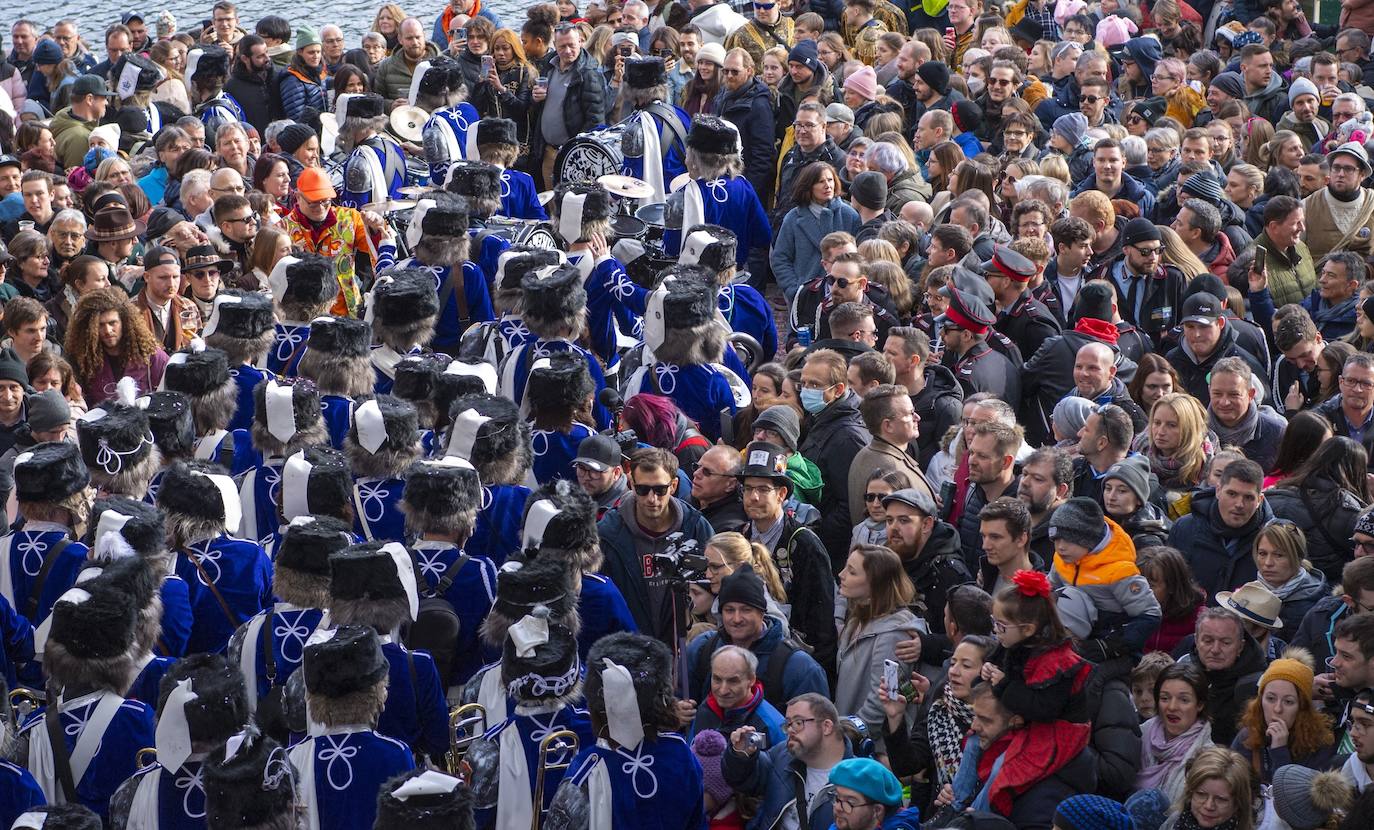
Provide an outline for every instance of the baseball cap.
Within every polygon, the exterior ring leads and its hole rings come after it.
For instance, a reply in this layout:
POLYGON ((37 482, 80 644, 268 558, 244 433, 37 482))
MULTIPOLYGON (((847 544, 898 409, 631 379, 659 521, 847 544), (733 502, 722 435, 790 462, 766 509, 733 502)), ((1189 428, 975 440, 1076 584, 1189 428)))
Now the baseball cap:
POLYGON ((904 504, 922 513, 926 516, 934 516, 936 512, 936 505, 928 492, 919 488, 906 488, 892 492, 881 500, 885 509, 889 504, 897 503, 904 504))
POLYGON ((572 460, 574 465, 583 465, 597 472, 604 472, 621 464, 621 452, 617 443, 608 436, 598 433, 585 438, 578 446, 578 456, 572 460))
POLYGON ((327 174, 321 168, 308 167, 303 170, 298 177, 297 186, 298 192, 306 198, 313 201, 329 198, 336 198, 337 194, 327 174))
POLYGON ((131 11, 124 13, 121 17, 121 23, 127 26, 131 22, 136 20, 140 22, 145 22, 143 14, 137 11, 131 11))
POLYGON ((1207 325, 1214 325, 1222 315, 1222 305, 1220 300, 1212 294, 1205 292, 1199 292, 1188 297, 1183 304, 1182 313, 1182 323, 1192 322, 1207 325))
POLYGON ((9 167, 22 167, 21 161, 17 156, 10 154, 0 155, 0 168, 9 167))
POLYGON ((116 94, 109 90, 103 77, 92 74, 86 74, 78 77, 72 84, 72 98, 80 98, 92 94, 108 98, 114 98, 116 94))

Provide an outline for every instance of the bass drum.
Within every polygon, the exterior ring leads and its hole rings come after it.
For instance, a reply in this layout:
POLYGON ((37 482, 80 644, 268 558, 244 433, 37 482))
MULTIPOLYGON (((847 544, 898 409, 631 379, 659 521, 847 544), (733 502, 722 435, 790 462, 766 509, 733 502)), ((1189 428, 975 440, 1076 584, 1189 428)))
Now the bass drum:
POLYGON ((555 171, 558 182, 594 182, 603 175, 622 173, 624 156, 621 144, 625 127, 617 126, 580 134, 569 141, 560 149, 555 161, 555 171))
POLYGON ((550 223, 539 220, 528 220, 493 217, 486 222, 486 230, 514 244, 549 250, 557 250, 557 243, 550 223))

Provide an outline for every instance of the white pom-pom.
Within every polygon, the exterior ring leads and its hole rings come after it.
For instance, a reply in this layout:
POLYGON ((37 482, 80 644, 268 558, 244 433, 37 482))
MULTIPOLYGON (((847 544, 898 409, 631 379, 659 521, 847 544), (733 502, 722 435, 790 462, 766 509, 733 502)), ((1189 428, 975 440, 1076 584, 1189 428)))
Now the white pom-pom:
POLYGON ((126 406, 135 406, 138 393, 136 381, 132 378, 127 376, 120 379, 117 384, 117 400, 122 404, 126 406))

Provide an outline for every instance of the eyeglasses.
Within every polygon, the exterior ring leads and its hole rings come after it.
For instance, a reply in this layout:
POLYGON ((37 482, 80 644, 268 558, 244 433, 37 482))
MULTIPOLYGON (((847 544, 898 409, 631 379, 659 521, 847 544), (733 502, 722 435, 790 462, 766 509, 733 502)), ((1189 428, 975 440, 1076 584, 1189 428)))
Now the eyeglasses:
POLYGON ((1029 132, 1022 130, 1007 130, 1003 133, 1005 137, 1020 138, 1025 138, 1029 136, 1029 132))
POLYGON ((811 390, 827 391, 832 388, 835 384, 826 385, 816 381, 809 381, 803 380, 801 383, 801 388, 811 390))
POLYGON ((993 629, 995 634, 1004 634, 1009 630, 1013 628, 1020 628, 1022 624, 1009 623, 999 620, 993 619, 993 629))
POLYGON ((1374 540, 1366 541, 1352 537, 1349 541, 1350 541, 1355 549, 1359 550, 1374 551, 1374 540))
POLYGON ((1173 81, 1178 79, 1175 76, 1157 73, 1151 76, 1151 81, 1173 81))
POLYGON ((1149 248, 1141 248, 1143 247, 1133 245, 1132 248, 1139 254, 1147 258, 1151 258, 1162 255, 1162 246, 1157 246, 1149 248))
POLYGON ((1339 379, 1340 383, 1350 388, 1366 392, 1374 391, 1374 381, 1366 380, 1361 380, 1347 377, 1342 375, 1339 379))
POLYGON ((1085 103, 1092 105, 1104 100, 1108 100, 1104 96, 1088 95, 1083 95, 1080 100, 1085 103))
POLYGON ((1355 166, 1342 164, 1338 165, 1330 165, 1330 173, 1353 174, 1351 175, 1362 173, 1361 168, 1355 166))
POLYGON ((842 812, 850 812, 863 807, 871 806, 874 802, 867 800, 842 798, 836 797, 833 803, 836 808, 842 808, 842 812))
POLYGON ((810 122, 794 121, 793 124, 794 129, 815 129, 820 128, 821 124, 818 122, 810 122))
POLYGON ((736 68, 723 67, 720 71, 722 75, 731 77, 745 74, 744 70, 736 68))
POLYGON ((653 485, 647 484, 634 484, 634 490, 637 496, 646 497, 652 493, 657 496, 662 497, 667 496, 672 484, 657 484, 653 485))
POLYGON ((721 473, 712 471, 703 466, 698 466, 697 471, 705 478, 717 477, 724 478, 733 478, 733 475, 729 473, 721 473))
POLYGON ((793 718, 787 719, 784 723, 784 729, 788 732, 794 732, 799 731, 805 728, 806 724, 816 721, 818 719, 814 717, 810 718, 793 718))
POLYGON ((758 496, 767 495, 773 493, 777 488, 773 485, 764 484, 766 485, 747 485, 742 487, 742 491, 745 496, 753 495, 758 496))
POLYGON ((207 280, 211 278, 217 278, 221 275, 217 268, 208 268, 189 272, 189 276, 193 279, 201 280, 203 279, 207 280))

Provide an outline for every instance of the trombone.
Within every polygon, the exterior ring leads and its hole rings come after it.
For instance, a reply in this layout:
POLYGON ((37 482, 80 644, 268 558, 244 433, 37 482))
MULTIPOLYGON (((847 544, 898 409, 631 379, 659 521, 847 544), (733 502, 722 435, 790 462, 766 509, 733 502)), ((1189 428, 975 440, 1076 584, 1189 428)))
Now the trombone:
POLYGON ((575 732, 564 728, 547 734, 540 742, 532 824, 532 830, 539 830, 545 802, 546 773, 554 771, 565 771, 570 768, 579 751, 579 739, 575 732))
POLYGON ((471 703, 455 707, 449 714, 449 750, 446 757, 446 765, 450 774, 462 777, 462 764, 465 753, 472 743, 486 731, 487 725, 486 709, 481 704, 471 703))
POLYGON ((6 699, 7 707, 7 714, 10 726, 16 729, 26 716, 44 705, 44 700, 41 695, 27 688, 20 687, 9 691, 6 699))

